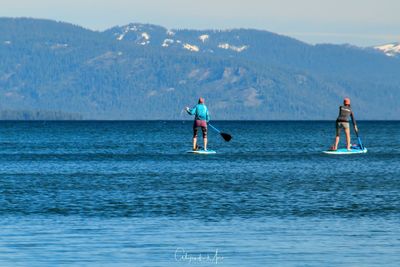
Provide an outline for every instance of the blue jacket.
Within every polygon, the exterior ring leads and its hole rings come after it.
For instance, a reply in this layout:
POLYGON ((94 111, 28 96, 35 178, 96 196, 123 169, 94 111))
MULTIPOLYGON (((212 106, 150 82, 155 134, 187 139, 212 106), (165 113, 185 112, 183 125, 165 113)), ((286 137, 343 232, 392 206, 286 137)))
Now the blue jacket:
POLYGON ((197 104, 196 106, 191 109, 188 110, 188 113, 191 115, 195 115, 195 120, 204 120, 208 122, 210 119, 209 113, 207 107, 203 104, 197 104))

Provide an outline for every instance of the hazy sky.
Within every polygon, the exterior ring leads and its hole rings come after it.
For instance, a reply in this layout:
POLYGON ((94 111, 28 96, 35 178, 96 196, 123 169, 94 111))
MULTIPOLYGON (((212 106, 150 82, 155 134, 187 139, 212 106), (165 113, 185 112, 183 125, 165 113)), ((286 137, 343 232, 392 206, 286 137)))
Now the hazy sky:
POLYGON ((349 43, 364 46, 373 45, 396 41, 400 43, 400 0, 234 0, 106 0, 0 0, 0 17, 24 17, 45 18, 69 22, 93 29, 102 30, 117 25, 124 25, 131 22, 137 22, 157 24, 170 28, 217 29, 236 28, 253 28, 266 30, 291 36, 310 43, 349 43))

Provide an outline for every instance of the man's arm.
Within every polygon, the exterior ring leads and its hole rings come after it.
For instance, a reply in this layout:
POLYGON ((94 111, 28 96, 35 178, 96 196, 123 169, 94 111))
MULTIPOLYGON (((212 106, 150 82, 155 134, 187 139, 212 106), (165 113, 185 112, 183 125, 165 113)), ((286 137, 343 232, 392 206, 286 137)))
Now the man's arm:
POLYGON ((196 111, 196 107, 195 107, 191 109, 188 107, 186 107, 186 110, 189 115, 195 115, 196 111))
POLYGON ((353 122, 354 126, 356 132, 358 132, 358 129, 356 121, 354 117, 354 113, 352 111, 351 114, 351 118, 353 122))

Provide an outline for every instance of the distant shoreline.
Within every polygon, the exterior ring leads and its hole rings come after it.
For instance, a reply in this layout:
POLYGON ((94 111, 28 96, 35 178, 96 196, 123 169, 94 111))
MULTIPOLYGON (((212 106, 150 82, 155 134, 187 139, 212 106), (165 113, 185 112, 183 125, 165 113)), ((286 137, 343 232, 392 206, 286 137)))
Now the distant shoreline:
POLYGON ((0 121, 26 121, 49 120, 81 120, 84 118, 82 114, 76 113, 72 113, 60 111, 44 110, 0 110, 0 121))

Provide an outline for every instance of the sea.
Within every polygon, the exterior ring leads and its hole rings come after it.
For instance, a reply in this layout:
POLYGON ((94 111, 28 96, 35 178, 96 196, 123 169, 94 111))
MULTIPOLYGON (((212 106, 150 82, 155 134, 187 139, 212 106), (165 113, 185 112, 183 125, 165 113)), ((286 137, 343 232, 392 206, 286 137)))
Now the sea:
MULTIPOLYGON (((215 131, 208 129, 209 148, 217 151, 216 155, 196 155, 186 153, 191 149, 192 121, 47 121, 24 122, 2 121, 0 125, 0 266, 245 266, 400 266, 400 121, 358 121, 360 136, 369 153, 356 155, 328 155, 321 153, 332 145, 335 133, 335 121, 214 121, 213 125, 234 138, 228 143, 215 131)), ((343 134, 340 147, 345 147, 343 134)), ((358 140, 353 134, 352 139, 354 143, 358 140)))

